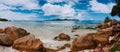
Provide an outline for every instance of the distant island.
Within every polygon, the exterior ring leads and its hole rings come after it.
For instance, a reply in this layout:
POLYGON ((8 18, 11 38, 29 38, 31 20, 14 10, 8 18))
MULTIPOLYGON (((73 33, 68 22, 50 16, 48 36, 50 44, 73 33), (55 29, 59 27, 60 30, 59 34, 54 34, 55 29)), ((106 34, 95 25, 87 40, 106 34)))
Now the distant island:
POLYGON ((48 21, 80 21, 77 19, 52 19, 50 20, 45 20, 48 21))
POLYGON ((0 18, 0 21, 10 21, 8 19, 0 18))

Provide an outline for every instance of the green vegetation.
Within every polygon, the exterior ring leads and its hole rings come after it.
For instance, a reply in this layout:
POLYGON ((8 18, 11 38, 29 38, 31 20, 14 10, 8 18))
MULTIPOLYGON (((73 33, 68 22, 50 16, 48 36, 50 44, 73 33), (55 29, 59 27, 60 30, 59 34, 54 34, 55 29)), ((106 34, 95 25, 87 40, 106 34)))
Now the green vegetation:
POLYGON ((10 20, 6 19, 0 18, 0 21, 8 21, 10 20))
POLYGON ((104 23, 107 23, 111 21, 112 20, 108 17, 106 17, 104 21, 104 23))
POLYGON ((110 50, 111 52, 115 52, 117 50, 118 46, 116 45, 111 49, 110 50))
POLYGON ((49 21, 78 21, 78 19, 53 19, 51 20, 46 20, 49 21))
POLYGON ((120 0, 116 0, 117 4, 114 6, 113 7, 111 12, 111 16, 119 16, 120 18, 120 0))
POLYGON ((120 51, 120 40, 118 40, 115 44, 113 48, 110 49, 111 52, 113 52, 120 51))

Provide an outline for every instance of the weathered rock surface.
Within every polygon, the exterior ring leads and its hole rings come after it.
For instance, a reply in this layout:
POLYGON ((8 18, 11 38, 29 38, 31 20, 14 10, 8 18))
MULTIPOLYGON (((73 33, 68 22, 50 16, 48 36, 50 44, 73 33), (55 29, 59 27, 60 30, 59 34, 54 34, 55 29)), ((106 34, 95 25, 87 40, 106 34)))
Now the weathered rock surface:
POLYGON ((91 35, 86 35, 84 36, 80 36, 73 41, 71 47, 72 45, 71 50, 74 51, 78 51, 86 49, 92 49, 96 47, 96 45, 93 41, 92 39, 93 39, 91 35))
POLYGON ((93 39, 96 43, 97 44, 101 43, 104 44, 105 44, 109 42, 109 35, 103 35, 105 34, 101 35, 103 34, 99 35, 93 35, 93 39))
POLYGON ((61 34, 60 33, 58 37, 57 35, 54 39, 54 40, 63 41, 64 40, 69 41, 70 40, 70 36, 66 34, 62 33, 61 34))
POLYGON ((6 34, 2 33, 0 33, 0 44, 6 46, 11 46, 13 43, 13 39, 6 34))
POLYGON ((19 28, 18 27, 15 31, 17 34, 19 38, 23 37, 30 34, 31 33, 28 33, 25 29, 19 28))
POLYGON ((12 47, 15 49, 26 51, 42 51, 40 52, 44 51, 43 43, 39 40, 41 39, 34 39, 36 38, 32 35, 27 35, 29 36, 25 36, 14 41, 14 43, 12 47))
POLYGON ((11 26, 10 27, 6 27, 4 30, 7 35, 8 33, 8 37, 9 36, 14 40, 18 39, 18 37, 16 33, 14 32, 17 28, 18 27, 11 26))
POLYGON ((0 29, 0 33, 4 33, 4 30, 2 29, 0 29))
POLYGON ((103 29, 108 28, 109 27, 107 23, 102 23, 98 25, 98 28, 103 29))
POLYGON ((12 38, 14 39, 12 40, 15 40, 21 37, 28 35, 29 33, 25 30, 21 28, 13 27, 15 26, 9 26, 11 27, 6 27, 4 30, 6 34, 7 34, 12 38))

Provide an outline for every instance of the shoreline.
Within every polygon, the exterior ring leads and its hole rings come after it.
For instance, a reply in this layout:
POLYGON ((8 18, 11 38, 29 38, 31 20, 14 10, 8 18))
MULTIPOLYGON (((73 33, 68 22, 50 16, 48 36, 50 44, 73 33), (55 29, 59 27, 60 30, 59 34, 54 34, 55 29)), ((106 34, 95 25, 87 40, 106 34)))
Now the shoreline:
MULTIPOLYGON (((31 29, 27 29, 25 28, 26 30, 32 34, 35 35, 36 38, 40 39, 43 43, 44 46, 45 46, 46 48, 50 48, 50 49, 57 49, 65 44, 70 43, 71 44, 71 43, 74 40, 74 38, 76 38, 76 36, 75 36, 77 33, 78 35, 83 35, 84 34, 95 32, 96 30, 92 30, 92 31, 88 29, 78 29, 78 30, 76 30, 75 32, 72 33, 70 29, 67 29, 67 31, 65 29, 55 29, 53 27, 54 31, 51 31, 55 33, 49 33, 49 32, 47 34, 45 33, 46 32, 46 30, 43 30, 43 32, 37 32, 35 31, 33 32, 33 30, 35 30, 34 28, 32 31, 31 29), (65 33, 68 34, 72 39, 70 41, 55 41, 55 40, 53 40, 53 39, 55 36, 59 35, 59 33, 65 33), (42 33, 43 35, 38 35, 42 33), (54 35, 54 36, 51 36, 51 35, 54 35), (56 30, 58 30, 57 32, 56 30), (51 37, 49 37, 50 35, 51 37), (48 36, 49 38, 47 38, 48 36), (81 32, 83 32, 81 33, 81 32), (57 44, 55 45, 55 44, 57 44), (69 30, 69 31, 68 31, 69 30), (56 32, 55 31, 56 31, 56 32), (42 37, 41 36, 42 36, 42 37), (47 39, 46 39, 47 38, 47 39)), ((1 48, 0 50, 3 50, 4 52, 5 50, 9 50, 10 52, 17 51, 15 49, 13 49, 11 47, 4 47, 4 46, 0 46, 1 48), (4 48, 4 49, 3 49, 4 48)), ((67 48, 64 51, 67 51, 68 50, 69 51, 69 49, 67 48)), ((40 30, 37 30, 40 31, 40 30)), ((72 27, 72 26, 71 26, 72 27)), ((62 50, 63 51, 63 50, 62 50)), ((6 51, 7 52, 7 51, 6 51)))

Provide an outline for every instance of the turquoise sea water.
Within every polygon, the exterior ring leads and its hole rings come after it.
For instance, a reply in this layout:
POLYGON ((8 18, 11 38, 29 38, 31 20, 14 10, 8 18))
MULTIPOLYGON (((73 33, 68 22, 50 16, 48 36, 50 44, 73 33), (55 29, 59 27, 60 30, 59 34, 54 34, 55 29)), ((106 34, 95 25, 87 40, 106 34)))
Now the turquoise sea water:
POLYGON ((32 34, 37 35, 35 36, 40 36, 41 38, 48 37, 48 35, 57 35, 63 32, 69 34, 71 34, 72 26, 78 25, 79 27, 80 25, 80 29, 81 29, 85 30, 83 29, 87 27, 92 27, 92 28, 96 27, 98 23, 101 23, 97 21, 46 21, 42 22, 38 21, 34 22, 36 21, 32 22, 25 21, 27 22, 23 21, 13 21, 11 22, 0 22, 0 28, 4 28, 8 26, 14 26, 26 29, 26 30, 32 34))

